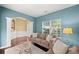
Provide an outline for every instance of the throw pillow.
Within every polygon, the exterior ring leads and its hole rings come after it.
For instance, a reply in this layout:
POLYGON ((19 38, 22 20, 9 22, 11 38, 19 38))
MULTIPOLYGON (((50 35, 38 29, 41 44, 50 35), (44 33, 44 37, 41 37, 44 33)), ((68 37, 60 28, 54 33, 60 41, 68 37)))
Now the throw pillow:
POLYGON ((49 43, 50 40, 52 40, 52 36, 48 35, 46 39, 49 43))

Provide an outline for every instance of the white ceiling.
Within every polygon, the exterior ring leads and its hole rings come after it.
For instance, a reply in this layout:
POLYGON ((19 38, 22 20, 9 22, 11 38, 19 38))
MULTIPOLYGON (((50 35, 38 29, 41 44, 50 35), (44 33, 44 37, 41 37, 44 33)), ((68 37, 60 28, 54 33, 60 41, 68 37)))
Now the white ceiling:
POLYGON ((73 4, 3 4, 5 5, 1 5, 3 6, 10 9, 23 13, 31 16, 36 17, 42 16, 50 13, 55 12, 59 10, 61 10, 65 8, 67 8, 73 6, 73 4))

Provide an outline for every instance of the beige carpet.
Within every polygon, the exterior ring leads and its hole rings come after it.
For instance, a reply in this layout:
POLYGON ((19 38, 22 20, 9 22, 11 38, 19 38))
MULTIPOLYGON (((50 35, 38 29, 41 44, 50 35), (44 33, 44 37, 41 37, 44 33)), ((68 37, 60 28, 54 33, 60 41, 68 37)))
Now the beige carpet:
POLYGON ((32 44, 31 48, 32 50, 32 54, 45 54, 46 52, 41 49, 37 47, 32 44))
POLYGON ((35 46, 34 46, 31 42, 30 47, 28 43, 24 43, 19 45, 18 45, 14 47, 6 49, 5 52, 5 54, 26 54, 28 53, 24 51, 27 50, 25 49, 31 48, 31 52, 27 54, 43 54, 47 53, 46 52, 39 48, 35 46))

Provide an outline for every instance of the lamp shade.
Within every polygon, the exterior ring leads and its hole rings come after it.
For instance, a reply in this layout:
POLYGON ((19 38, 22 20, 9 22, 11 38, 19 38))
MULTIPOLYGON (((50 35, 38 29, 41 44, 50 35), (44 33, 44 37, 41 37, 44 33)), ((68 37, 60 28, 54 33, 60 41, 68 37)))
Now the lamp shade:
POLYGON ((72 28, 64 28, 63 31, 64 34, 72 34, 73 32, 72 33, 72 28))

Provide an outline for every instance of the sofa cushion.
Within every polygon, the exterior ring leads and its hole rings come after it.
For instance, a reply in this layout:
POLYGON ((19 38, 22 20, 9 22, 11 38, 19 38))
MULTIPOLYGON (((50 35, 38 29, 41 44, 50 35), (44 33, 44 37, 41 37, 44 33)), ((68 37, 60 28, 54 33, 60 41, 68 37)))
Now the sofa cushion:
POLYGON ((47 40, 46 39, 46 34, 42 33, 44 34, 41 34, 41 39, 47 40))
POLYGON ((39 44, 41 43, 41 39, 39 38, 35 38, 31 40, 33 41, 31 42, 39 44))
POLYGON ((54 53, 57 54, 65 54, 67 52, 68 46, 59 40, 57 40, 54 45, 53 48, 52 48, 54 53))
POLYGON ((46 34, 42 33, 38 33, 37 35, 37 39, 38 38, 46 40, 46 34))
POLYGON ((37 33, 37 38, 40 38, 41 33, 37 33))
POLYGON ((42 42, 42 45, 48 46, 49 45, 48 41, 44 40, 42 40, 41 44, 42 42))

